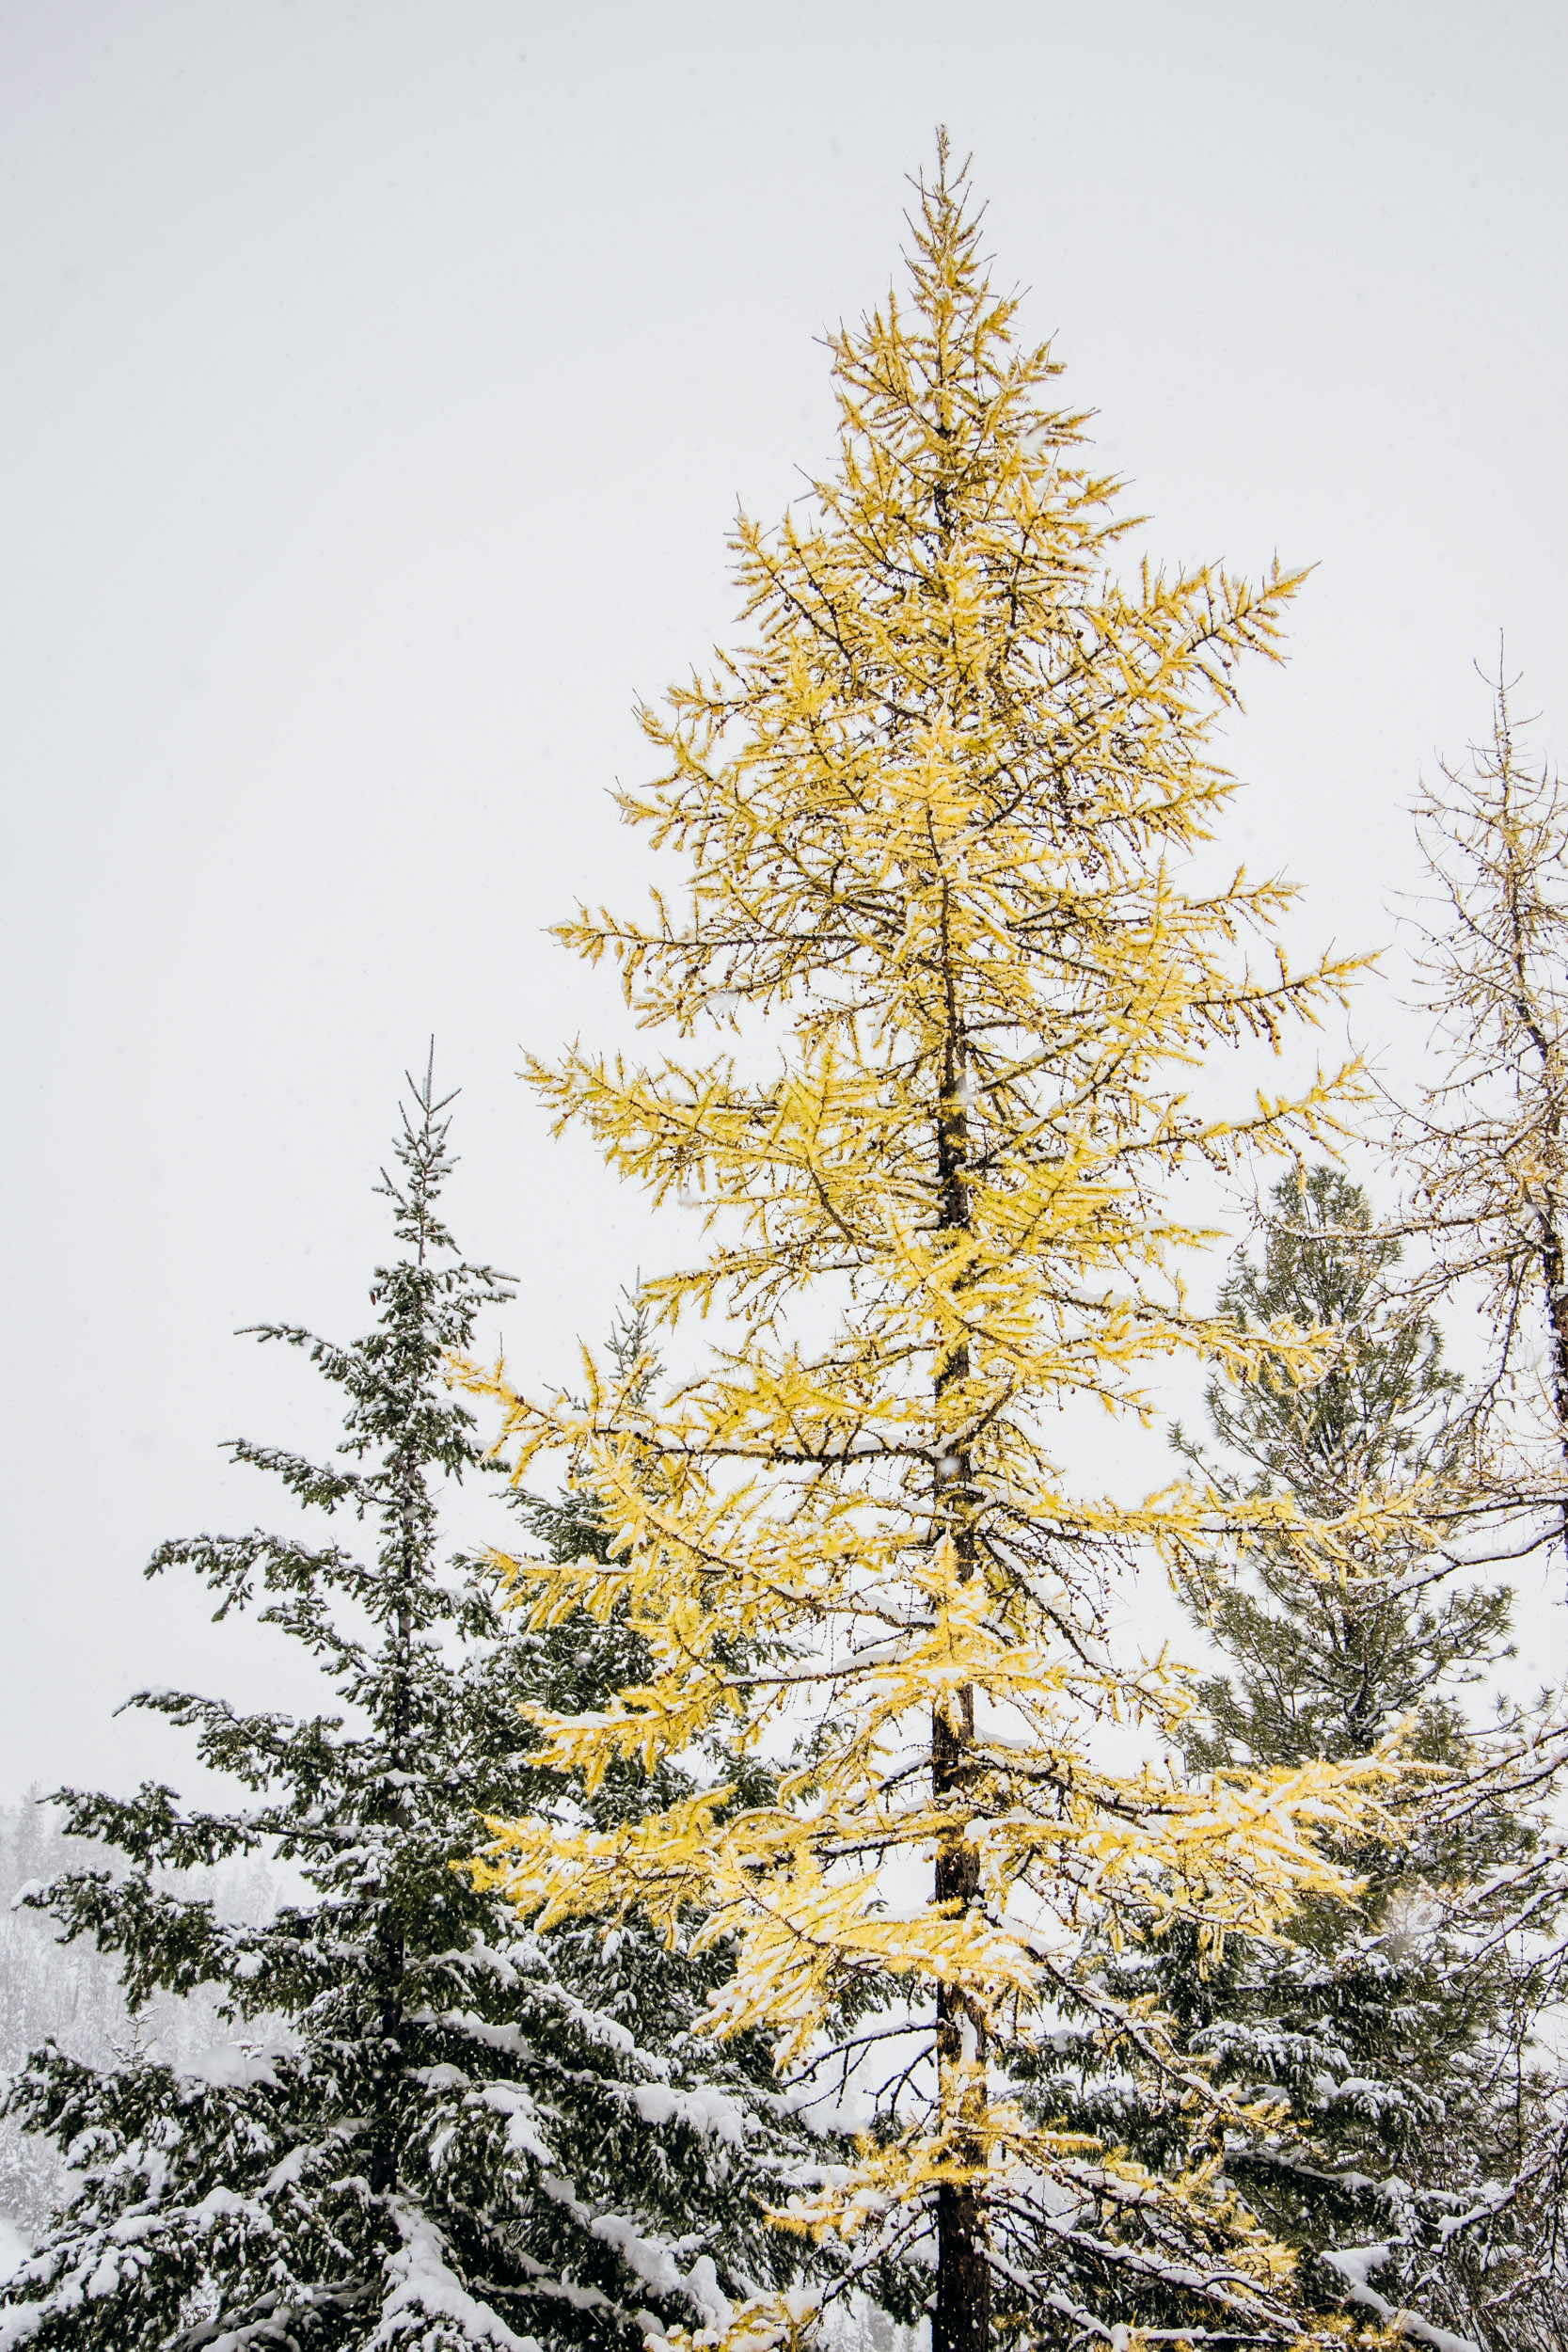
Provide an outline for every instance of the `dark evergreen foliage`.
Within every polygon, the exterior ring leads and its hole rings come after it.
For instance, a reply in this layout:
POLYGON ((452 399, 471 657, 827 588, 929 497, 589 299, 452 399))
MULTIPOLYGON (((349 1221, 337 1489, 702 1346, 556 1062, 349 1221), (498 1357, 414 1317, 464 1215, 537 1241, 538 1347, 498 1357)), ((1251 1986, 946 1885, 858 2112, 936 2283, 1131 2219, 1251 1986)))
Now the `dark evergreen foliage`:
MULTIPOLYGON (((1176 2041, 1241 2103, 1277 2101, 1273 2118, 1226 2134, 1224 2170, 1268 2225, 1308 2254, 1325 2295, 1361 2284, 1498 2345, 1527 2341, 1513 2290, 1530 2265, 1531 2214, 1500 2189, 1525 2164, 1540 2087, 1528 2080, 1528 2042, 1546 1987, 1526 1944, 1504 1932, 1520 1909, 1549 1916, 1532 1882, 1536 1832, 1523 1808, 1481 1785, 1462 1803, 1449 1794, 1479 1763, 1456 1694, 1509 1649, 1510 1592, 1460 1579, 1442 1553, 1373 1551, 1351 1537, 1342 1573, 1313 1574, 1282 1547, 1256 1546, 1249 1583, 1217 1583, 1189 1596, 1227 1665, 1201 1689, 1209 1725, 1190 1746, 1195 1765, 1275 1767, 1369 1755, 1402 1723, 1408 1759, 1435 1770, 1397 1790, 1391 1831, 1338 1855, 1364 1883, 1356 1902, 1308 1901, 1275 1947, 1238 1941, 1207 1965, 1180 1931, 1149 1947, 1132 1965, 1174 2021, 1176 2041)), ((1254 1328, 1280 1316, 1336 1335, 1330 1368, 1309 1388, 1278 1374, 1242 1387, 1216 1380, 1207 1393, 1222 1486, 1289 1497, 1310 1518, 1331 1522, 1362 1492, 1423 1480, 1436 1521, 1465 1490, 1468 1432, 1434 1325, 1404 1305, 1391 1282, 1399 1248, 1374 1230, 1364 1192, 1341 1173, 1321 1167, 1286 1179, 1274 1193, 1261 1269, 1243 1258, 1222 1295, 1228 1311, 1254 1328)), ((1170 2113, 1136 2119, 1158 2155, 1171 2143, 1170 2113)))
MULTIPOLYGON (((1364 1883, 1357 1901, 1309 1900, 1273 1944, 1235 1937, 1216 1955, 1183 1923, 1155 1925, 1140 1946, 1104 1949, 1100 1974, 1062 1978, 1059 2030, 1008 2056, 1025 2110, 1142 2164, 1150 2179, 1196 2180, 1232 2231, 1244 2212, 1301 2254, 1298 2286, 1307 2308, 1375 2324, 1380 2308, 1409 2308, 1458 2342, 1561 2347, 1561 2317, 1540 2262, 1552 2146, 1527 2047, 1548 1981, 1510 1921, 1551 1915, 1531 1820, 1480 1771, 1456 1694, 1507 1649, 1510 1595, 1462 1579, 1432 1549, 1396 1554, 1350 1540, 1342 1574, 1313 1575, 1297 1549, 1259 1540, 1239 1582, 1215 1565, 1187 1596, 1226 1661, 1208 1682, 1189 1759, 1196 1769, 1280 1768, 1368 1756, 1402 1723, 1409 1760, 1437 1769, 1395 1785, 1387 1834, 1337 1855, 1364 1883)), ((1308 1388, 1277 1370, 1243 1387, 1214 1380, 1207 1395, 1219 1462, 1176 1433, 1178 1445, 1225 1492, 1286 1497, 1315 1520, 1337 1521, 1362 1493, 1423 1479, 1437 1518, 1465 1487, 1466 1433, 1435 1327, 1405 1309, 1390 1282, 1398 1248, 1374 1231, 1361 1189, 1322 1168, 1276 1188, 1261 1269, 1243 1259, 1221 1296, 1225 1309, 1253 1329, 1280 1317, 1334 1335, 1329 1369, 1308 1388)), ((1090 2313, 1167 2332, 1202 2329, 1212 2281, 1161 2238, 1159 2197, 1140 2202, 1110 2177, 1037 2255, 1052 2313, 1023 2312, 1020 2332, 1051 2345, 1087 2342, 1090 2313)), ((1277 2341, 1237 2317, 1237 2342, 1277 2341)))
MULTIPOLYGON (((182 2071, 135 2056, 101 2071, 46 2046, 12 2083, 8 2110, 67 2152, 80 2185, 0 2303, 0 2344, 107 2352, 196 2352, 196 2347, 451 2347, 627 2344, 726 2319, 731 2303, 789 2280, 804 2249, 768 2225, 763 2207, 789 2194, 804 2135, 774 2091, 766 2050, 695 2038, 721 1960, 666 1948, 636 1916, 533 1935, 455 1867, 485 1838, 484 1817, 567 1804, 599 1820, 680 1793, 627 1766, 591 1799, 531 1763, 523 1701, 579 1709, 637 1675, 626 1629, 578 1620, 546 1633, 520 1629, 484 1567, 439 1559, 438 1485, 486 1466, 471 1417, 445 1385, 447 1353, 470 1347, 479 1312, 511 1294, 494 1268, 464 1262, 436 1211, 451 1163, 447 1110, 425 1075, 384 1180, 399 1249, 372 1283, 374 1329, 345 1348, 283 1324, 256 1334, 303 1351, 345 1399, 344 1439, 329 1465, 241 1441, 234 1457, 276 1476, 302 1502, 374 1530, 372 1551, 257 1532, 166 1543, 147 1572, 190 1567, 216 1596, 218 1618, 249 1608, 310 1651, 337 1693, 336 1710, 299 1721, 178 1692, 144 1692, 136 1702, 195 1731, 200 1759, 247 1790, 246 1803, 204 1811, 152 1785, 132 1800, 65 1790, 66 1828, 130 1857, 131 1871, 73 1870, 33 1898, 61 1930, 119 1956, 130 1998, 215 1987, 235 2041, 182 2071), (230 1922, 165 1875, 260 1851, 294 1868, 307 1891, 261 1925, 230 1922)), ((569 1555, 602 1545, 591 1497, 524 1505, 536 1533, 569 1555)))
MULTIPOLYGON (((1323 1166, 1276 1187, 1261 1271, 1243 1258, 1221 1301, 1243 1327, 1256 1329, 1280 1317, 1338 1335, 1331 1365, 1312 1387, 1297 1388, 1281 1368, 1243 1388, 1212 1381, 1205 1400, 1223 1460, 1218 1467, 1177 1434, 1177 1441, 1226 1491, 1289 1496, 1310 1517, 1329 1521, 1352 1507, 1356 1494, 1425 1479, 1438 1513, 1461 1476, 1469 1433, 1454 1407, 1463 1384, 1442 1362, 1442 1339, 1429 1317, 1408 1315, 1387 1285, 1399 1246, 1374 1232, 1362 1188, 1323 1166)), ((1455 1719, 1450 1692, 1505 1652, 1512 1595, 1496 1585, 1453 1590, 1452 1570, 1444 1559, 1372 1557, 1363 1546, 1344 1580, 1312 1577, 1288 1550, 1260 1543, 1249 1561, 1259 1589, 1227 1582, 1194 1600, 1231 1669, 1201 1690, 1213 1733, 1193 1743, 1193 1761, 1220 1764, 1250 1757, 1271 1765, 1370 1755, 1395 1718, 1418 1713, 1428 1747, 1451 1745, 1455 1719)))

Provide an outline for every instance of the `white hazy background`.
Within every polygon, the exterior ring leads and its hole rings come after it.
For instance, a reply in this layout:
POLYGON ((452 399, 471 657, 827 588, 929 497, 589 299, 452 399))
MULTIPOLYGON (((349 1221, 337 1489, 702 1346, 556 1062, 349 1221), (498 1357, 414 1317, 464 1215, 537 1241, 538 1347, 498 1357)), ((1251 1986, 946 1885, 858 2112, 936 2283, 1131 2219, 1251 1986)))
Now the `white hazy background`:
MULTIPOLYGON (((555 1144, 515 1073, 522 1051, 623 1033, 616 993, 546 936, 579 893, 630 899, 647 872, 607 792, 649 771, 632 709, 733 631, 725 538, 737 501, 769 520, 832 453, 823 327, 880 299, 896 266, 908 173, 931 161, 938 119, 974 158, 1000 279, 1028 288, 1024 325, 1054 343, 1146 529, 1131 545, 1171 559, 1315 563, 1284 670, 1256 674, 1231 758, 1249 782, 1229 837, 1255 870, 1284 866, 1304 885, 1301 943, 1383 948, 1416 873, 1405 811, 1419 772, 1483 730, 1499 628, 1547 749, 1568 749, 1562 10, 1554 5, 1083 6, 850 0, 776 7, 247 0, 0 4, 0 687, 5 768, 5 1537, 0 1620, 0 1797, 32 1781, 198 1786, 183 1738, 113 1709, 139 1684, 186 1682, 250 1703, 309 1703, 299 1667, 266 1632, 213 1631, 188 1581, 139 1577, 164 1536, 276 1520, 274 1483, 223 1464, 224 1438, 329 1446, 336 1413, 304 1362, 230 1335, 266 1316, 354 1335, 388 1225, 372 1193, 404 1069, 436 1032, 439 1075, 462 1087, 451 1213, 463 1246, 522 1278, 505 1338, 520 1375, 571 1376, 577 1336, 601 1334, 623 1283, 689 1248, 691 1220, 654 1218, 577 1143, 555 1144)), ((1396 948, 1358 999, 1352 1028, 1399 1079, 1416 1058, 1396 948)), ((1561 1613, 1558 1569, 1520 1578, 1527 1646, 1561 1613)))

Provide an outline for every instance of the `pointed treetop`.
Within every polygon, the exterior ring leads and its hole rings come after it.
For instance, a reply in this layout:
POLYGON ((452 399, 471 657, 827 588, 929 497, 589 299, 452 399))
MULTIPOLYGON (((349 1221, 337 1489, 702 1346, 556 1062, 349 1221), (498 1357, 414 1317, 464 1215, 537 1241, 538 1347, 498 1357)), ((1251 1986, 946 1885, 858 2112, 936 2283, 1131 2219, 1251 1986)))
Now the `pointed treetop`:
POLYGON ((434 1213, 434 1203, 458 1161, 447 1149, 451 1107, 461 1090, 456 1089, 437 1099, 434 1085, 434 1036, 429 1042, 426 1071, 421 1080, 404 1073, 420 1120, 412 1120, 407 1104, 400 1102, 401 1135, 394 1144, 394 1155, 407 1173, 402 1184, 382 1167, 380 1183, 372 1189, 394 1203, 394 1228, 398 1238, 414 1248, 421 1264, 428 1250, 455 1248, 451 1233, 434 1213))

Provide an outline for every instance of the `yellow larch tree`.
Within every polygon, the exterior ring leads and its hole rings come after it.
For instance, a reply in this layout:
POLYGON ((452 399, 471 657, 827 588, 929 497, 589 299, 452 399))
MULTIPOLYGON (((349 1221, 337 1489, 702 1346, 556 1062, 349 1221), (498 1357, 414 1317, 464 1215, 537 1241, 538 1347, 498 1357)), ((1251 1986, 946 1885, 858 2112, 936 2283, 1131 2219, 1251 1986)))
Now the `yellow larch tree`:
MULTIPOLYGON (((673 1056, 641 1067, 576 1051, 535 1081, 622 1173, 706 1210, 705 1261, 646 1286, 659 1311, 722 1310, 725 1343, 663 1405, 590 1367, 583 1402, 521 1396, 499 1371, 468 1377, 503 1402, 517 1472, 562 1450, 609 1516, 610 1562, 511 1564, 536 1623, 624 1613, 648 1644, 650 1677, 591 1717, 540 1717, 546 1758, 584 1774, 721 1740, 785 1760, 776 1797, 747 1803, 744 1777, 607 1835, 558 1819, 500 1824, 478 1872, 546 1921, 637 1907, 735 1953, 713 2030, 768 2029, 791 2077, 861 2081, 878 2109, 856 2165, 803 2188, 783 2223, 927 2268, 935 2352, 982 2352, 992 2328, 1036 2341, 1300 2341, 1288 2253, 1256 2228, 1223 2178, 1224 2106, 1143 2004, 1113 2000, 1094 1959, 1185 1918, 1209 1941, 1271 1931, 1303 1892, 1337 1884, 1314 1845, 1373 1805, 1379 1762, 1190 1779, 1169 1758, 1193 1684, 1171 1660, 1125 1654, 1110 1629, 1109 1576, 1210 1554, 1224 1524, 1286 1511, 1179 1486, 1136 1504, 1085 1494, 1058 1455, 1064 1403, 1146 1415, 1150 1372, 1181 1351, 1244 1365, 1264 1348, 1313 1377, 1310 1334, 1237 1330, 1189 1307, 1177 1276, 1195 1233, 1168 1204, 1179 1173, 1314 1133, 1331 1089, 1215 1120, 1188 1100, 1192 1072, 1214 1048, 1278 1038, 1342 990, 1345 966, 1291 971, 1270 939, 1288 894, 1271 882, 1202 888, 1193 862, 1234 788, 1211 742, 1246 655, 1269 658, 1298 578, 1277 569, 1258 588, 1212 569, 1113 579, 1117 486, 1085 464, 1083 417, 1053 405, 1050 350, 1027 344, 982 260, 980 216, 943 149, 911 214, 910 289, 831 345, 841 421, 838 469, 776 532, 737 526, 749 644, 644 715, 665 771, 622 807, 689 875, 644 927, 584 910, 562 935, 589 959, 614 958, 641 1023, 670 1034, 673 1056), (1161 2077, 1189 2155, 1156 2171, 1021 2089, 1028 2049, 1073 2013, 1104 2061, 1161 2077), (1115 1723, 1144 1727, 1134 1760, 1099 1737, 1115 1723)), ((736 2314, 736 2339, 769 2340, 762 2309, 736 2314)), ((1332 1576, 1337 1531, 1320 1521, 1310 1538, 1332 1576)), ((1358 1503, 1347 1542, 1385 1506, 1358 1503)))

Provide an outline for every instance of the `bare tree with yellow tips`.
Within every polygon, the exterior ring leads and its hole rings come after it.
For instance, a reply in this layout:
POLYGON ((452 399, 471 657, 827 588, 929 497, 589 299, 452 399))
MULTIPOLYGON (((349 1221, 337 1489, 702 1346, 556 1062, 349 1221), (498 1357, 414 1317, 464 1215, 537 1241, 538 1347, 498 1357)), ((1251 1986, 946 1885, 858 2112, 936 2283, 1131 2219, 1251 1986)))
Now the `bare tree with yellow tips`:
POLYGON ((1433 1019, 1433 1077, 1418 1108, 1402 1116, 1397 1141, 1414 1181, 1409 1225, 1432 1253, 1419 1291, 1427 1300, 1466 1284, 1478 1288, 1493 1342, 1487 1378, 1471 1406, 1481 1432, 1512 1438, 1496 1463, 1491 1499, 1507 1515, 1545 1502, 1555 1522, 1545 1542, 1568 1531, 1568 893, 1562 875, 1568 842, 1568 794, 1551 767, 1529 760, 1501 666, 1494 686, 1491 734, 1462 767, 1445 763, 1418 803, 1417 823, 1435 904, 1423 927, 1418 996, 1433 1019))
MULTIPOLYGON (((1289 893, 1271 882, 1203 888, 1193 865, 1234 789, 1212 745, 1246 656, 1269 659, 1299 577, 1276 569, 1258 587, 1212 569, 1113 578, 1117 486, 1086 464, 1083 417, 1052 404, 1056 367, 987 275, 979 215, 943 146, 912 212, 908 291, 831 345, 841 422, 838 469, 776 532, 737 527, 748 644, 644 716, 664 772, 621 804, 687 876, 643 926, 585 909, 562 935, 588 959, 614 958, 640 1020, 670 1040, 670 1057, 637 1066, 576 1051, 535 1081, 621 1172, 706 1210, 703 1263, 645 1286, 659 1312, 722 1310, 726 1344, 662 1406, 589 1367, 586 1400, 530 1400, 489 1374, 521 1476, 543 1451, 565 1450, 612 1524, 610 1563, 514 1563, 517 1593, 544 1625, 581 1607, 641 1628, 655 1671, 593 1717, 542 1719, 547 1759, 594 1780, 612 1759, 732 1743, 791 1758, 775 1798, 749 1804, 742 1777, 607 1836, 562 1817, 503 1824, 478 1870, 546 1921, 633 1908, 735 1953, 712 2030, 767 2029, 796 2089, 859 2080, 878 2108, 854 2168, 801 2187, 783 2225, 849 2240, 863 2276, 906 2260, 929 2292, 934 2352, 980 2352, 991 2331, 1064 2344, 1159 2328, 1236 2343, 1300 2342, 1290 2258, 1243 2210, 1223 2174, 1224 2100, 1175 2051, 1154 2010, 1098 1992, 1093 1950, 1189 1920, 1211 1949, 1233 1930, 1266 1935, 1303 1893, 1338 1883, 1315 1841, 1363 1818, 1386 1760, 1191 1778, 1175 1758, 1193 1681, 1173 1661, 1127 1653, 1105 1605, 1113 1571, 1207 1556, 1226 1525, 1290 1509, 1180 1486, 1134 1504, 1083 1493, 1059 1454, 1085 1402, 1137 1420, 1154 1370, 1180 1352, 1247 1363, 1264 1345, 1312 1377, 1312 1334, 1241 1332, 1187 1303, 1180 1262, 1202 1239, 1168 1203, 1177 1175, 1310 1136, 1328 1115, 1333 1082, 1216 1120, 1187 1099, 1192 1071, 1215 1050, 1279 1040, 1341 993, 1347 966, 1291 970, 1271 939, 1289 893), (1011 2062, 1069 2003, 1093 2010, 1107 2061, 1163 2072, 1189 2153, 1161 2174, 1029 2103, 1011 2062), (1142 1725, 1144 1761, 1106 1756, 1109 1722, 1142 1725)), ((762 2301, 734 2314, 733 2342, 770 2342, 800 2319, 762 2301)), ((1309 1537, 1332 1575, 1336 1528, 1318 1521, 1309 1537)))

